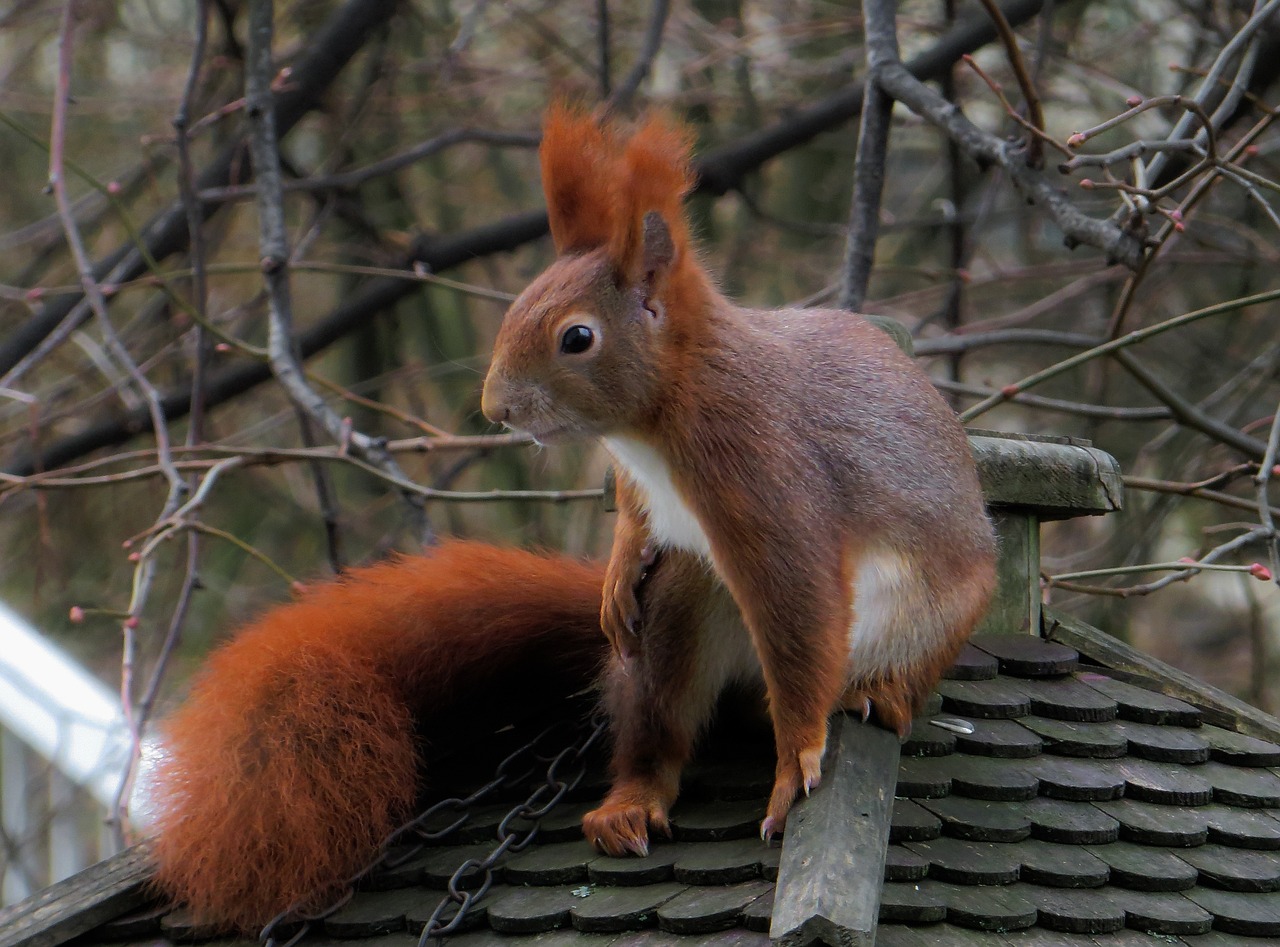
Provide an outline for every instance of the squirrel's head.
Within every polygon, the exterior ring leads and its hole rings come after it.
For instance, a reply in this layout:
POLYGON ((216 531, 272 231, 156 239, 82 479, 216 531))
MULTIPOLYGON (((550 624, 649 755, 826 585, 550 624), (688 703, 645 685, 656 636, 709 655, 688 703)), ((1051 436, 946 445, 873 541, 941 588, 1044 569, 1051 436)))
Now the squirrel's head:
POLYGON ((552 235, 559 257, 510 306, 495 342, 494 355, 484 387, 481 409, 489 419, 529 433, 541 441, 564 436, 602 435, 635 425, 652 410, 663 389, 663 367, 670 354, 673 314, 700 303, 705 280, 691 257, 681 203, 691 185, 688 133, 679 127, 652 117, 626 136, 580 112, 556 106, 548 112, 540 155, 552 235))

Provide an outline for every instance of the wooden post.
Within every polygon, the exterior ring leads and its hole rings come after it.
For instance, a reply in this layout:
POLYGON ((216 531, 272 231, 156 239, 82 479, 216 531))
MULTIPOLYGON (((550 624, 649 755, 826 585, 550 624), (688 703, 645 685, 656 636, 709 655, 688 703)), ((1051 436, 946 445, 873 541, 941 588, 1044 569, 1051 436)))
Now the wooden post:
POLYGON ((971 432, 971 444, 988 506, 995 522, 999 544, 998 588, 994 602, 979 631, 983 633, 1020 633, 1041 634, 1039 529, 1041 521, 1102 514, 1122 508, 1123 484, 1116 459, 1079 439, 971 432))
POLYGON ((999 546, 999 552, 996 595, 986 617, 978 629, 979 633, 1001 632, 1038 634, 1041 622, 1039 576, 1040 546, 1038 517, 1014 509, 999 508, 992 510, 999 546))

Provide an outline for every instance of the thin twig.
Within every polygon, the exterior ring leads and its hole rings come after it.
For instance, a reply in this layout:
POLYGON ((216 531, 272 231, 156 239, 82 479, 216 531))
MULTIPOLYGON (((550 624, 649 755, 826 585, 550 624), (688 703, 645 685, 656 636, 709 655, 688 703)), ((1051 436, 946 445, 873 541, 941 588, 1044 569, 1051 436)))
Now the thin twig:
POLYGON ((670 12, 670 0, 653 0, 650 16, 636 59, 631 68, 619 83, 612 95, 606 102, 606 107, 609 112, 618 112, 626 110, 645 79, 649 75, 653 62, 661 49, 665 26, 670 12))
MULTIPOLYGON (((1257 501, 1228 494, 1221 491, 1204 488, 1193 485, 1151 478, 1130 475, 1126 475, 1122 478, 1126 488, 1198 498, 1236 509, 1258 513, 1257 501)), ((1280 508, 1270 507, 1272 516, 1280 515, 1280 508)))
POLYGON ((1133 331, 1120 338, 1108 341, 1032 374, 1015 383, 1003 387, 1001 392, 982 401, 963 412, 961 420, 968 422, 1015 395, 1087 362, 1205 318, 1239 310, 1255 305, 1280 299, 1280 290, 1272 290, 1202 308, 1145 328, 1133 331))
POLYGON ((994 23, 1027 106, 1027 118, 1032 130, 1026 145, 1026 162, 1032 167, 1038 169, 1043 166, 1043 155, 1042 142, 1045 125, 1041 101, 1021 53, 1016 36, 1008 21, 994 0, 979 0, 994 23))
POLYGON ((364 397, 333 381, 308 372, 308 379, 317 384, 328 389, 347 401, 376 412, 387 415, 408 426, 415 428, 430 437, 450 437, 447 432, 408 412, 382 402, 364 397))
POLYGON ((950 355, 998 345, 1057 346, 1078 349, 1091 349, 1101 341, 1095 336, 1037 328, 1011 328, 996 330, 964 333, 916 340, 914 344, 914 354, 919 357, 950 355))
POLYGON ((1144 155, 1160 152, 1202 154, 1203 150, 1194 141, 1186 139, 1174 140, 1150 140, 1140 139, 1106 153, 1098 154, 1075 154, 1068 160, 1058 165, 1058 170, 1064 174, 1073 172, 1085 167, 1106 167, 1113 164, 1130 162, 1134 159, 1144 155))
MULTIPOLYGON (((1167 420, 1174 416, 1168 407, 1124 407, 1101 404, 1090 404, 1026 394, 1018 394, 1011 400, 1015 403, 1039 409, 1101 420, 1140 421, 1145 422, 1167 420)), ((943 379, 933 378, 933 384, 941 390, 976 397, 985 397, 994 392, 988 387, 943 379)))
MULTIPOLYGON (((1192 484, 1182 484, 1169 480, 1159 480, 1154 477, 1143 477, 1125 474, 1124 485, 1135 490, 1146 490, 1156 493, 1176 494, 1180 497, 1193 497, 1237 509, 1245 509, 1252 513, 1261 514, 1261 509, 1256 502, 1216 490, 1206 490, 1192 484)), ((1271 517, 1280 516, 1280 507, 1270 506, 1271 517)))
POLYGON ((1232 565, 1183 560, 1174 562, 1160 562, 1102 568, 1059 574, 1050 577, 1051 585, 1063 581, 1076 581, 1082 579, 1100 578, 1123 575, 1139 574, 1147 572, 1179 572, 1190 576, 1202 571, 1233 572, 1250 573, 1251 567, 1247 565, 1232 565))
MULTIPOLYGON (((1152 109, 1172 105, 1185 109, 1188 114, 1198 120, 1206 137, 1204 149, 1210 160, 1216 160, 1217 150, 1215 133, 1211 118, 1200 103, 1195 98, 1174 94, 1145 98, 1122 113, 1084 130, 1072 134, 1065 142, 1070 149, 1077 149, 1091 138, 1127 122, 1139 115, 1152 109)), ((1185 135, 1170 134, 1168 141, 1177 141, 1185 139, 1185 135)), ((1154 179, 1148 173, 1142 176, 1147 182, 1154 179)))
MULTIPOLYGON (((529 446, 534 443, 527 435, 511 433, 478 435, 438 435, 391 440, 387 442, 387 449, 395 453, 425 454, 529 446)), ((209 464, 203 458, 247 457, 270 464, 281 461, 306 460, 318 456, 324 456, 337 449, 330 447, 310 449, 203 444, 192 447, 174 446, 173 453, 180 460, 174 461, 183 469, 194 469, 185 458, 195 458, 200 463, 209 464)), ((19 475, 0 471, 0 483, 39 485, 45 477, 73 477, 103 468, 152 457, 153 450, 136 450, 105 456, 76 465, 47 470, 37 474, 19 475)))
MULTIPOLYGON (((281 186, 285 192, 305 192, 349 190, 375 179, 395 172, 461 144, 472 143, 506 147, 533 148, 538 146, 539 135, 524 133, 491 131, 482 129, 460 128, 439 134, 401 153, 360 167, 333 173, 283 181, 281 186)), ((201 200, 210 203, 221 203, 255 199, 258 192, 255 184, 242 184, 203 189, 200 193, 201 200)))
MULTIPOLYGON (((1185 581, 1203 571, 1203 566, 1215 564, 1218 559, 1265 538, 1269 538, 1268 531, 1260 527, 1256 527, 1235 538, 1214 548, 1179 570, 1152 582, 1140 585, 1124 587, 1100 586, 1080 583, 1073 580, 1041 574, 1042 578, 1049 586, 1077 592, 1123 598, 1147 595, 1163 589, 1177 582, 1185 581)), ((1254 572, 1250 566, 1231 567, 1228 571, 1254 572)), ((1134 567, 1135 572, 1143 567, 1134 567)), ((1159 564, 1162 569, 1167 564, 1159 564)))
MULTIPOLYGON (((1032 167, 1040 167, 1043 163, 1043 150, 1038 143, 1045 141, 1063 154, 1070 155, 1070 150, 1062 143, 1027 118, 1020 114, 1004 94, 1002 86, 981 67, 972 56, 966 55, 961 59, 988 87, 995 95, 1009 117, 1028 132, 1028 149, 1033 141, 1037 142, 1036 149, 1040 154, 1038 158, 1039 164, 1032 167)), ((1028 164, 1032 163, 1029 155, 1028 164)))

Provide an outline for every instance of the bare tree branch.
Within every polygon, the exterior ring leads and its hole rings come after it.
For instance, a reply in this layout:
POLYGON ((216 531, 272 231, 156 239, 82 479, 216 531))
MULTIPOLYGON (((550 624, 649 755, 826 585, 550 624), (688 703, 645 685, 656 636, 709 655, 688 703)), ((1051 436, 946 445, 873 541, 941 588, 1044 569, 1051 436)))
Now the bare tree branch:
MULTIPOLYGON (((649 22, 636 60, 632 67, 620 82, 607 103, 609 110, 623 110, 627 109, 642 83, 649 74, 653 62, 661 48, 663 33, 670 10, 669 0, 653 0, 649 22)), ((608 42, 603 37, 601 43, 608 42)), ((607 61, 602 57, 602 64, 607 61)))
POLYGON ((864 97, 854 169, 854 183, 838 306, 849 311, 861 311, 866 296, 879 229, 881 202, 884 185, 893 100, 879 84, 883 67, 899 61, 896 27, 896 3, 892 0, 863 0, 867 68, 864 97))
POLYGON ((1181 425, 1198 431, 1211 439, 1227 445, 1253 460, 1261 460, 1267 449, 1266 444, 1212 417, 1185 398, 1158 377, 1129 352, 1118 348, 1111 354, 1137 381, 1170 409, 1175 420, 1181 425))
MULTIPOLYGON (((1206 105, 1210 97, 1219 94, 1222 77, 1244 49, 1254 41, 1257 32, 1280 7, 1280 0, 1271 0, 1254 11, 1238 32, 1222 48, 1194 96, 1197 104, 1206 105)), ((1246 73, 1253 67, 1250 58, 1246 58, 1223 103, 1216 109, 1208 125, 1210 131, 1218 129, 1234 109, 1234 97, 1238 96, 1236 90, 1248 82, 1246 73)), ((1182 115, 1166 138, 1172 140, 1186 138, 1197 116, 1189 111, 1182 115)), ((1144 180, 1154 182, 1159 178, 1168 159, 1166 153, 1157 153, 1145 166, 1144 180)))
MULTIPOLYGON (((272 48, 274 8, 273 0, 250 0, 246 84, 248 135, 256 183, 262 269, 267 292, 269 315, 269 353, 272 372, 300 412, 324 429, 333 441, 347 446, 357 455, 398 481, 409 480, 381 441, 353 430, 306 381, 295 345, 289 275, 290 256, 286 226, 272 87, 276 72, 272 48)), ((415 533, 425 545, 432 538, 421 497, 415 493, 401 491, 410 509, 415 533)))
POLYGON ((612 42, 608 0, 596 0, 597 26, 598 71, 600 95, 601 99, 609 99, 612 89, 612 76, 611 53, 612 42))
POLYGON ((1000 166, 1020 193, 1031 202, 1044 207, 1064 235, 1069 247, 1083 244, 1097 247, 1106 253, 1108 261, 1120 263, 1132 269, 1138 268, 1146 251, 1141 239, 1110 222, 1089 217, 1067 200, 1062 191, 1037 170, 1028 166, 1024 153, 999 137, 982 130, 967 120, 955 106, 927 87, 900 64, 891 64, 884 69, 882 82, 886 90, 914 112, 940 128, 975 160, 1000 166))
MULTIPOLYGON (((745 176, 773 158, 860 114, 863 84, 853 83, 807 108, 797 109, 775 124, 706 153, 696 166, 699 192, 718 196, 737 187, 745 176)), ((417 240, 404 265, 411 267, 416 263, 436 274, 470 260, 514 249, 547 234, 546 213, 531 210, 451 235, 428 235, 417 240)), ((298 335, 298 348, 304 360, 329 346, 357 327, 418 289, 414 279, 372 278, 329 313, 298 335)), ((51 442, 34 455, 10 457, 3 470, 18 475, 59 467, 93 450, 122 443, 140 431, 145 422, 134 410, 88 423, 82 430, 51 442)), ((942 76, 960 57, 992 41, 996 35, 988 17, 980 15, 960 23, 907 65, 922 80, 942 76)), ((208 405, 212 407, 270 379, 268 367, 255 362, 226 369, 209 378, 208 405)), ((1040 9, 1042 0, 1010 0, 1001 7, 1013 25, 1025 22, 1040 9)), ((188 409, 190 389, 181 385, 161 399, 167 418, 181 417, 188 409)), ((277 127, 285 128, 277 103, 277 127)), ((290 85, 298 81, 296 68, 290 85)))
MULTIPOLYGON (((286 134, 306 113, 318 105, 324 92, 374 30, 389 20, 398 6, 397 0, 348 0, 316 33, 305 55, 293 64, 289 86, 275 95, 276 124, 280 134, 286 134)), ((5 374, 79 307, 83 294, 69 294, 50 298, 38 314, 0 340, 0 375, 5 374)), ((178 200, 150 220, 144 228, 146 254, 159 261, 186 248, 188 238, 186 212, 178 200)), ((118 283, 134 279, 146 271, 145 256, 136 248, 126 244, 93 266, 91 271, 95 281, 118 283)), ((242 145, 237 141, 225 147, 197 178, 197 191, 223 186, 244 173, 242 145)), ((206 220, 216 209, 217 205, 201 204, 201 213, 206 220)), ((78 324, 89 312, 81 308, 73 317, 78 324)))
MULTIPOLYGON (((1247 307, 1280 299, 1280 290, 1272 290, 1194 310, 1142 329, 1132 331, 1117 339, 1113 339, 1040 370, 1015 383, 1004 386, 999 393, 983 400, 960 414, 962 421, 968 422, 1015 395, 1079 366, 1103 356, 1113 356, 1128 347, 1206 318, 1238 311, 1247 307)), ((1259 441, 1251 445, 1240 444, 1244 453, 1253 453, 1256 447, 1262 447, 1259 441)), ((1257 455, 1261 456, 1262 450, 1256 450, 1257 455)))

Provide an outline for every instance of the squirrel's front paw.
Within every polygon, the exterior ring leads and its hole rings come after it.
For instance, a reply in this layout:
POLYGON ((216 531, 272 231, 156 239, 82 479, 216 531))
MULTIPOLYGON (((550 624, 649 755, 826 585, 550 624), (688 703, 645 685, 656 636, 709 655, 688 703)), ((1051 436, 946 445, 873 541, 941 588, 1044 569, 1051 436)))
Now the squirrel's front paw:
POLYGON ((636 632, 639 626, 640 608, 634 584, 626 580, 609 581, 607 576, 601 614, 601 627, 615 654, 626 664, 638 648, 638 639, 636 632))
POLYGON ((669 837, 671 833, 665 808, 656 804, 648 806, 637 803, 611 803, 607 801, 601 807, 586 814, 583 820, 583 832, 588 841, 599 851, 610 856, 619 857, 632 854, 644 857, 649 854, 649 826, 669 837))
POLYGON ((637 557, 620 562, 616 556, 610 563, 606 573, 601 614, 601 626, 614 651, 625 664, 639 647, 637 632, 640 626, 641 610, 639 591, 650 569, 656 561, 656 553, 651 545, 645 544, 637 557))

